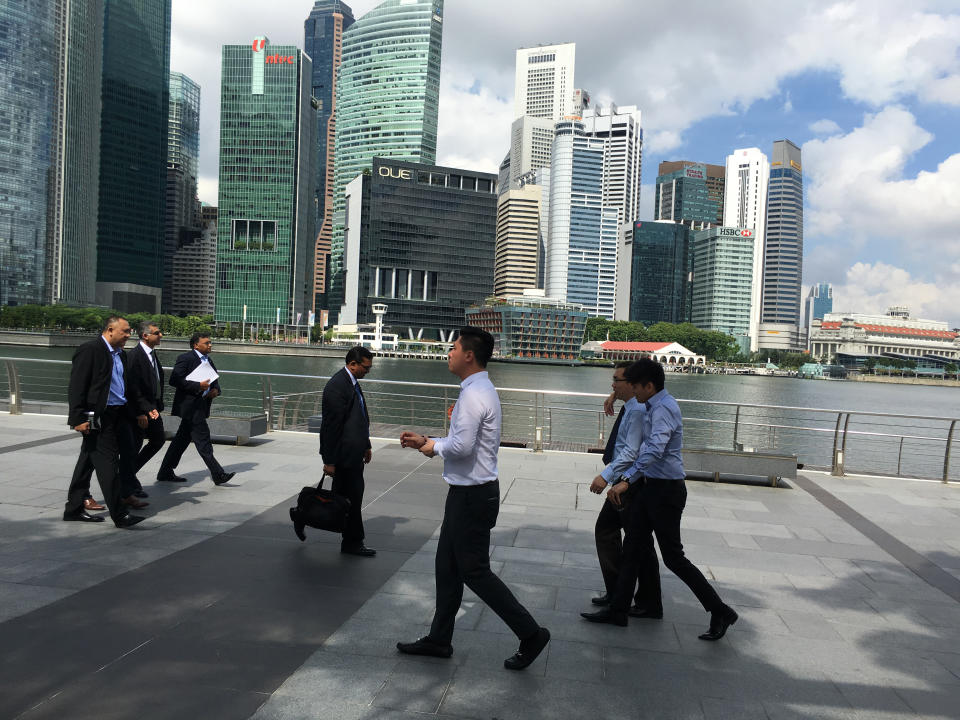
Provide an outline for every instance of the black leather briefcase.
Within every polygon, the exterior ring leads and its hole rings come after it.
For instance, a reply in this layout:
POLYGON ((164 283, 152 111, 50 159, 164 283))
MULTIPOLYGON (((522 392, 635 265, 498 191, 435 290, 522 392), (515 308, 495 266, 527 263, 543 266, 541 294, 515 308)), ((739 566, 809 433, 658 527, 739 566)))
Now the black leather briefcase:
POLYGON ((304 487, 299 494, 297 507, 300 518, 305 525, 317 529, 338 533, 343 532, 351 506, 350 500, 322 487, 327 476, 325 473, 317 487, 304 487))

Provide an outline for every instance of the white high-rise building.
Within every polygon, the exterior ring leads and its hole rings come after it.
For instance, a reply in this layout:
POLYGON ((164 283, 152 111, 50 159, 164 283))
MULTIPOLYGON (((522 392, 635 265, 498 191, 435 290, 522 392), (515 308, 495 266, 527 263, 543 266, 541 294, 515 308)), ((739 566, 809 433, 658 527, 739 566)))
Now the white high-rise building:
POLYGON ((726 160, 726 170, 724 200, 724 226, 753 229, 754 236, 753 271, 749 328, 750 350, 755 353, 758 348, 762 298, 767 194, 770 172, 770 164, 766 155, 758 148, 736 149, 726 160))
POLYGON ((515 107, 514 118, 525 116, 548 119, 556 122, 573 113, 574 91, 575 42, 555 45, 545 45, 529 48, 521 48, 516 51, 515 107))
POLYGON ((603 179, 603 205, 618 208, 620 224, 631 223, 638 219, 641 181, 642 143, 641 112, 634 106, 618 107, 612 104, 609 108, 597 107, 584 111, 582 122, 587 135, 603 140, 605 145, 603 179))
POLYGON ((528 116, 523 116, 514 120, 511 129, 510 170, 510 187, 505 188, 501 187, 501 192, 505 192, 515 186, 520 177, 529 173, 550 166, 555 120, 528 116))

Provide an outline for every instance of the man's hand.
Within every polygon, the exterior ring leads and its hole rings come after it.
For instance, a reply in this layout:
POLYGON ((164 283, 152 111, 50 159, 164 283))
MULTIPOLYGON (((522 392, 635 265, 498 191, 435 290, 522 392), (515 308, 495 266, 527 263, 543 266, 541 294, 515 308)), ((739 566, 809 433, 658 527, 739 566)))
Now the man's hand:
POLYGON ((88 434, 90 427, 90 422, 85 422, 74 426, 74 430, 83 434, 88 434))
POLYGON ((601 494, 604 489, 607 488, 608 484, 604 478, 600 474, 593 479, 593 480, 590 486, 590 491, 595 494, 601 494))
POLYGON ((630 485, 627 481, 621 481, 610 488, 607 494, 607 499, 613 504, 618 507, 622 506, 622 495, 629 489, 630 485))
POLYGON ((335 475, 336 469, 334 465, 323 464, 323 472, 327 475, 331 476, 331 477, 335 475))
POLYGON ((401 435, 400 439, 401 447, 408 448, 421 449, 428 439, 424 436, 410 431, 404 431, 401 435))
POLYGON ((157 420, 160 416, 160 414, 156 409, 152 409, 154 410, 149 411, 148 415, 149 419, 153 420, 157 420))
POLYGON ((429 458, 435 457, 434 448, 434 439, 430 438, 424 438, 424 443, 419 447, 419 451, 424 455, 429 458))
POLYGON ((199 383, 199 385, 202 391, 206 391, 209 387, 210 385, 210 381, 208 380, 204 380, 199 383))
POLYGON ((140 415, 136 417, 137 424, 140 429, 145 430, 148 426, 148 420, 147 415, 140 415))
POLYGON ((365 464, 369 464, 371 462, 372 458, 372 449, 368 448, 365 452, 363 457, 363 461, 365 464))
POLYGON ((614 406, 616 398, 615 393, 611 392, 609 396, 605 400, 603 404, 603 408, 604 412, 607 416, 614 416, 614 406))
POLYGON ((213 399, 217 397, 220 393, 216 388, 212 388, 207 395, 208 399, 213 399))

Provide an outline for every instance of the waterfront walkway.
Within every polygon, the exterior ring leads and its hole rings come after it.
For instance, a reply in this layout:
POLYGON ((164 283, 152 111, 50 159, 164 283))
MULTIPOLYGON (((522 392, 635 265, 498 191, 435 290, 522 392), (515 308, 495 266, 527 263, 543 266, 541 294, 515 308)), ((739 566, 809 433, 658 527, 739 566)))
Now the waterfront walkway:
POLYGON ((503 450, 500 455, 503 504, 493 543, 494 568, 554 636, 546 653, 523 674, 502 669, 516 642, 502 623, 467 592, 450 661, 399 657, 393 645, 424 633, 433 610, 433 555, 445 491, 438 459, 429 461, 389 440, 376 441, 366 491, 368 544, 380 550, 373 561, 339 555, 336 537, 309 530, 306 544, 296 540, 286 511, 302 484, 315 482, 320 465, 315 435, 275 432, 241 447, 217 445, 218 459, 238 476, 227 486, 214 488, 192 448, 180 468, 190 481, 181 487, 149 483, 157 458, 141 474, 150 495, 149 519, 130 531, 60 520, 65 491, 80 442, 59 417, 0 416, 0 718, 291 718, 387 718, 519 718, 956 718, 960 701, 960 487, 933 482, 801 474, 794 489, 691 482, 684 520, 685 548, 742 618, 718 644, 697 640, 708 620, 689 591, 664 570, 665 619, 633 622, 625 629, 587 624, 578 615, 602 585, 593 550, 593 524, 600 500, 586 489, 600 462, 594 455, 503 450))

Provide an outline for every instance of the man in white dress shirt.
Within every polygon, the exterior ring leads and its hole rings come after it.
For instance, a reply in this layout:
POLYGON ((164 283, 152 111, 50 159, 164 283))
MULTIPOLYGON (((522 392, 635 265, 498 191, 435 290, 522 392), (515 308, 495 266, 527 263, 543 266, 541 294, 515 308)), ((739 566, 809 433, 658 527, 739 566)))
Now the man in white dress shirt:
POLYGON ((452 641, 455 619, 461 604, 465 584, 506 623, 521 641, 518 651, 503 662, 506 669, 521 670, 530 665, 550 641, 550 632, 538 624, 507 587, 489 568, 490 530, 495 526, 500 504, 497 459, 501 430, 501 408, 498 395, 485 370, 494 348, 494 339, 488 332, 472 327, 464 327, 448 354, 448 369, 461 379, 461 392, 451 414, 449 435, 444 438, 430 438, 408 431, 401 434, 401 446, 415 448, 428 457, 440 456, 444 461, 443 477, 449 486, 436 556, 436 610, 429 634, 413 642, 396 644, 401 653, 449 658, 453 653, 452 641))

